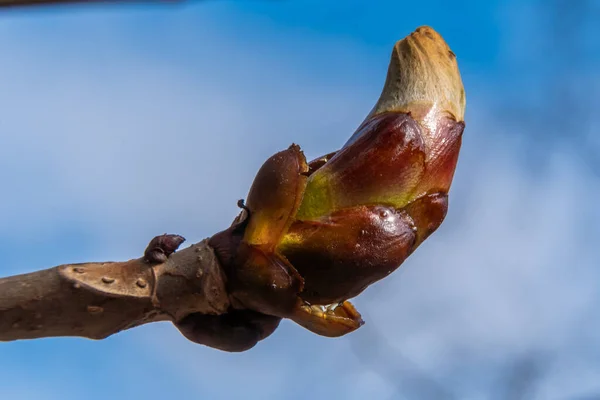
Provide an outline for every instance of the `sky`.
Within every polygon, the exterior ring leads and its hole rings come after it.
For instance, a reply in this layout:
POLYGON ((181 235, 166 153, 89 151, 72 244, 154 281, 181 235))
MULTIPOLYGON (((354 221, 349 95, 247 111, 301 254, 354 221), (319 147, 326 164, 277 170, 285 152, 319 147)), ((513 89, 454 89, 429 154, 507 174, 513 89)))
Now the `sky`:
POLYGON ((600 105, 600 28, 593 23, 600 15, 597 1, 447 1, 211 0, 180 5, 72 6, 0 12, 0 110, 0 178, 4 187, 0 202, 0 276, 11 275, 67 263, 138 258, 151 237, 166 232, 179 233, 192 244, 228 226, 237 213, 236 200, 245 197, 256 171, 268 156, 296 142, 310 158, 339 149, 375 104, 383 84, 393 44, 419 26, 430 25, 443 35, 457 56, 467 94, 466 128, 445 222, 393 275, 374 285, 353 301, 367 322, 360 330, 338 339, 319 337, 286 320, 273 335, 246 353, 230 354, 188 342, 168 323, 145 325, 98 342, 74 337, 0 343, 0 399, 130 399, 135 398, 266 399, 342 398, 347 399, 600 399, 600 255, 596 247, 600 232, 600 213, 595 201, 600 195, 600 119, 595 111, 600 105))

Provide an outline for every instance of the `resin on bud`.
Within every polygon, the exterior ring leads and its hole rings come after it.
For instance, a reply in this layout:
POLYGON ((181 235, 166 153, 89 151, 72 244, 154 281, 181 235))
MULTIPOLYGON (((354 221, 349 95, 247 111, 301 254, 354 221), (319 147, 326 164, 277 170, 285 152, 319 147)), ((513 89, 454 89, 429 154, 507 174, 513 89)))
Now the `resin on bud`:
POLYGON ((354 134, 340 150, 307 163, 299 147, 294 145, 268 159, 258 173, 248 196, 245 213, 231 228, 215 235, 210 241, 226 271, 233 306, 280 318, 288 318, 316 333, 327 336, 340 336, 359 328, 363 322, 359 314, 347 300, 361 293, 366 287, 392 273, 444 221, 448 204, 448 194, 458 158, 464 124, 465 95, 455 56, 440 35, 428 27, 421 27, 394 46, 387 78, 379 101, 354 134))

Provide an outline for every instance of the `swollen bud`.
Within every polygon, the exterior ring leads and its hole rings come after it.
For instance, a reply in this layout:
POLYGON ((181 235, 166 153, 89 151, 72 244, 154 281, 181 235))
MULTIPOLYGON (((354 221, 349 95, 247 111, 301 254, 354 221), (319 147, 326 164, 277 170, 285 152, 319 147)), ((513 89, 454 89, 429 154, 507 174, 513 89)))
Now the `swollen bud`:
MULTIPOLYGON (((248 195, 243 214, 231 228, 214 236, 209 240, 226 271, 231 300, 237 309, 246 309, 279 318, 288 318, 319 335, 341 336, 359 328, 363 323, 361 316, 347 300, 359 294, 370 285, 392 273, 444 221, 448 206, 448 194, 458 158, 464 126, 465 95, 455 56, 441 36, 429 27, 421 27, 394 46, 386 81, 378 102, 350 139, 340 150, 307 163, 298 146, 294 145, 268 159, 258 172, 248 195)), ((239 347, 245 348, 254 342, 255 331, 227 322, 240 331, 239 337, 251 337, 239 347)))

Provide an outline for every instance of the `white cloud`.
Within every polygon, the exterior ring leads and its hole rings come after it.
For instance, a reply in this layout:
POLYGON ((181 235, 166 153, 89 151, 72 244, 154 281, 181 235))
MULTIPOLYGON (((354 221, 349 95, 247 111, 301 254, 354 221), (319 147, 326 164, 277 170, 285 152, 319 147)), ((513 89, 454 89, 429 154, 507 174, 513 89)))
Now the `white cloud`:
MULTIPOLYGON (((157 52, 172 52, 180 37, 161 39, 154 49, 140 48, 144 41, 131 43, 102 35, 110 25, 90 16, 87 28, 74 17, 54 17, 72 29, 58 27, 53 39, 60 44, 40 54, 39 44, 25 28, 5 29, 5 35, 12 38, 3 49, 14 56, 0 66, 0 74, 8 78, 0 95, 0 105, 5 112, 1 124, 4 133, 0 148, 2 177, 5 183, 5 194, 0 201, 0 208, 7 231, 26 234, 45 226, 49 230, 66 220, 85 225, 117 243, 132 235, 141 235, 145 240, 162 230, 184 230, 186 235, 207 235, 224 226, 236 213, 235 200, 244 197, 258 166, 271 154, 295 142, 301 143, 309 156, 316 156, 342 144, 348 134, 363 116, 370 99, 363 94, 365 85, 342 84, 335 78, 327 85, 292 63, 304 53, 311 54, 305 43, 296 37, 256 58, 257 48, 241 40, 224 41, 215 30, 203 32, 203 43, 186 44, 173 58, 157 59, 157 52), (294 54, 288 62, 264 62, 285 54, 294 54), (81 29, 83 38, 71 35, 74 28, 81 29), (299 52, 286 50, 287 46, 300 47, 299 52), (194 57, 183 57, 188 50, 194 57), (87 41, 87 48, 79 49, 87 41)), ((314 48, 321 56, 334 46, 327 43, 314 48)), ((347 68, 347 75, 356 74, 360 66, 347 68)), ((330 55, 334 67, 340 63, 330 55)))

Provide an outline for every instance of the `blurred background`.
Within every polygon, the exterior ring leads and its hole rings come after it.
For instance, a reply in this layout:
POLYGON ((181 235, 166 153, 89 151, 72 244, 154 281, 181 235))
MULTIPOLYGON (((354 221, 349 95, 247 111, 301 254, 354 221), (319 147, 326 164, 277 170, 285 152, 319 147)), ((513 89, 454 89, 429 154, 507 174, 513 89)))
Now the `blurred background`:
POLYGON ((229 354, 187 342, 170 324, 151 324, 96 342, 72 337, 0 344, 0 399, 9 399, 265 399, 600 399, 600 251, 600 210, 595 204, 600 195, 600 2, 592 0, 424 1, 295 0, 213 1, 188 1, 181 5, 92 5, 0 11, 0 177, 3 189, 0 198, 0 275, 5 276, 72 262, 118 260, 139 257, 151 237, 165 232, 180 233, 192 244, 229 225, 259 166, 268 156, 296 141, 311 158, 339 148, 374 105, 382 88, 393 44, 421 25, 430 25, 440 32, 457 55, 467 93, 467 125, 446 221, 391 277, 372 286, 354 301, 367 323, 359 331, 339 339, 321 338, 285 320, 271 337, 244 354, 229 354))

